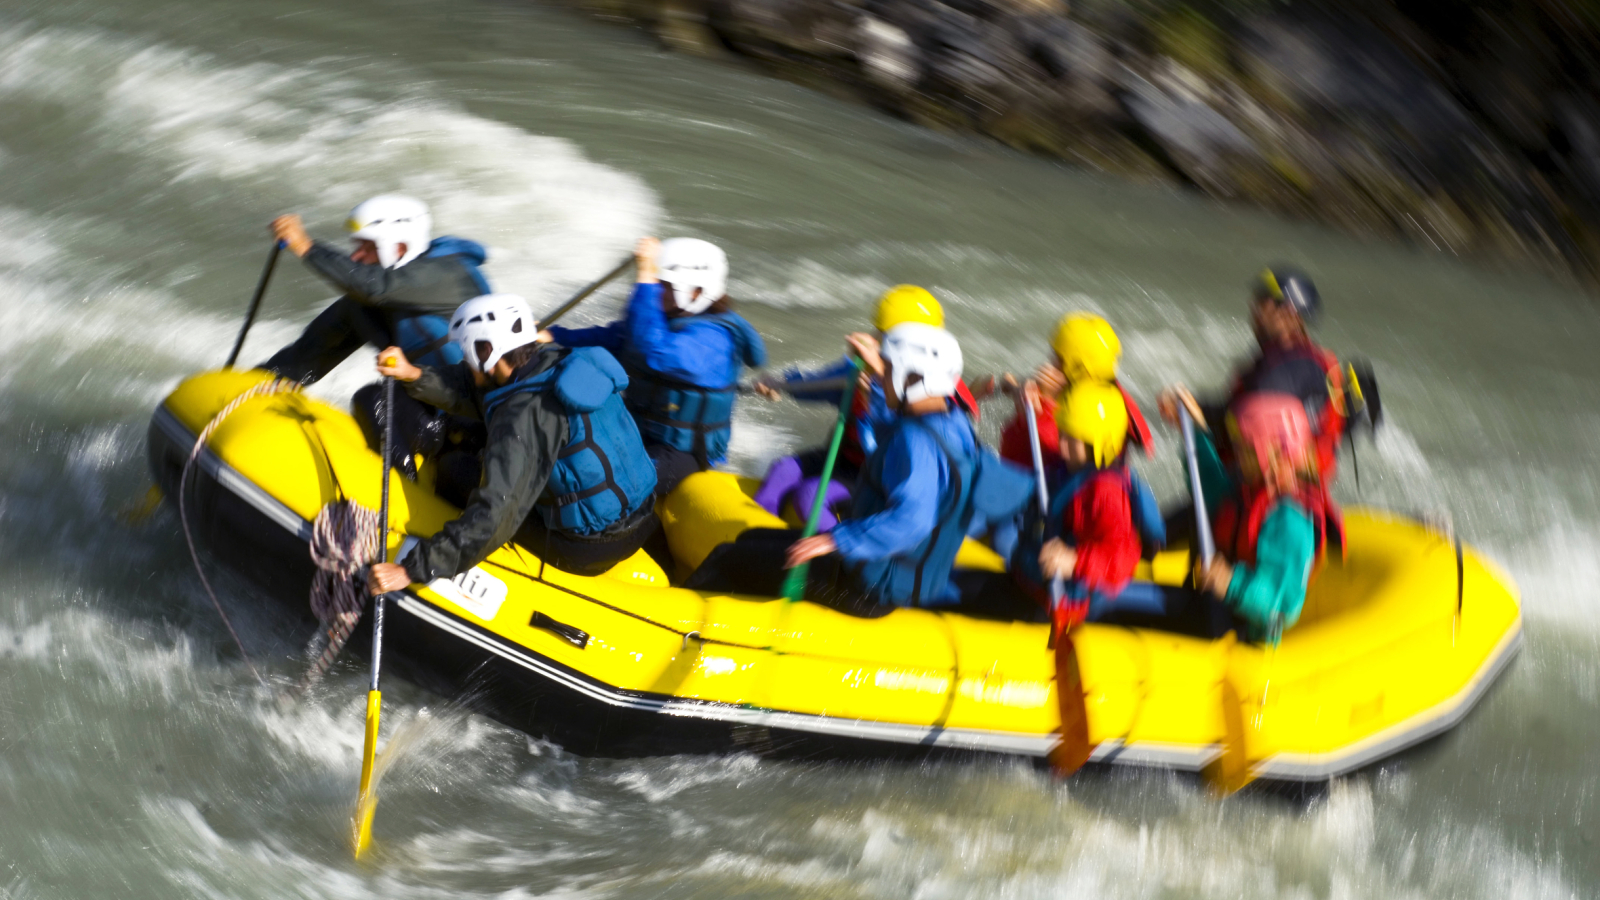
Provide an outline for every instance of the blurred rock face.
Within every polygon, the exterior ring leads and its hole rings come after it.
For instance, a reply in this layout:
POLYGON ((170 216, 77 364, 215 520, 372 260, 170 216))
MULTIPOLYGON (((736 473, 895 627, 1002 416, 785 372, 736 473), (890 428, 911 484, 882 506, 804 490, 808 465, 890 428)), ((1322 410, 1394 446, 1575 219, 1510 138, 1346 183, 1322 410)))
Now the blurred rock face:
POLYGON ((1160 0, 1070 9, 1064 0, 577 0, 647 25, 671 48, 701 53, 737 52, 793 80, 855 96, 895 114, 934 127, 981 132, 1015 146, 1141 180, 1176 180, 1214 196, 1326 222, 1358 234, 1397 236, 1438 251, 1537 262, 1600 285, 1600 27, 1554 1, 1465 5, 1365 1, 1333 5, 1219 0, 1201 7, 1160 0))

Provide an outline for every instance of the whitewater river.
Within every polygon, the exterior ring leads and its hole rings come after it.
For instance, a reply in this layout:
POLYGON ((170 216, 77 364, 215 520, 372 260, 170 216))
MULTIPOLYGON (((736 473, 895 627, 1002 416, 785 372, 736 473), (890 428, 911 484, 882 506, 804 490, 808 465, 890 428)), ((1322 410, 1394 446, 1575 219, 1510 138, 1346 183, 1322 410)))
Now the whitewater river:
MULTIPOLYGON (((640 34, 512 0, 314 4, 306 0, 19 0, 0 13, 0 488, 0 898, 432 897, 1560 897, 1600 895, 1600 808, 1595 749, 1600 742, 1600 496, 1593 467, 1600 327, 1596 300, 1534 276, 1512 275, 1098 178, 977 142, 935 135, 731 65, 663 54, 640 34), (365 673, 348 661, 313 700, 283 713, 258 689, 201 590, 171 512, 133 523, 123 514, 147 489, 144 432, 151 410, 180 377, 223 360, 267 247, 266 220, 296 210, 329 239, 354 201, 396 188, 428 199, 441 229, 492 245, 491 277, 542 306, 609 267, 644 232, 712 237, 729 251, 734 292, 780 363, 828 358, 886 285, 916 280, 941 294, 974 373, 1034 365, 1048 325, 1067 308, 1100 309, 1122 330, 1129 380, 1145 398, 1170 379, 1211 386, 1249 345, 1243 289, 1264 260, 1298 260, 1315 274, 1328 305, 1324 342, 1376 362, 1391 420, 1387 433, 1361 447, 1359 495, 1346 467, 1340 496, 1407 510, 1450 510, 1462 534, 1513 573, 1525 595, 1526 648, 1499 685, 1458 731, 1299 802, 1260 794, 1215 802, 1192 779, 1154 772, 1094 771, 1065 784, 1022 762, 855 763, 688 757, 619 761, 573 756, 395 681, 384 696, 415 742, 385 784, 374 865, 351 862, 344 837, 359 766, 365 673)), ((746 406, 737 422, 734 464, 747 471, 821 433, 827 413, 786 404, 746 406)), ((225 573, 218 585, 251 653, 277 677, 294 677, 305 636, 225 573)), ((307 322, 329 293, 292 261, 280 271, 244 356, 258 361, 307 322)), ((1170 433, 1150 477, 1165 497, 1180 492, 1170 433)), ((316 390, 338 399, 368 377, 350 364, 316 390)), ((579 312, 591 322, 619 308, 619 288, 579 312)))

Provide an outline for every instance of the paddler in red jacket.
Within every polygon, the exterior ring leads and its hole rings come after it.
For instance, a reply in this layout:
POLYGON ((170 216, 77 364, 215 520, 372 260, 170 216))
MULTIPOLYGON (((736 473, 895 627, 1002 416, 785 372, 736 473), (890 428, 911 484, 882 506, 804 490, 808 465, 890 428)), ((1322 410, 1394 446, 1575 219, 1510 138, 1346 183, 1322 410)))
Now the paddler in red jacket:
POLYGON ((1050 611, 1055 629, 1064 630, 1087 617, 1092 620, 1116 610, 1158 614, 1165 610, 1159 594, 1127 590, 1146 543, 1158 548, 1165 543, 1165 528, 1157 501, 1147 484, 1128 465, 1124 451, 1130 431, 1127 405, 1120 390, 1108 384, 1084 380, 1074 385, 1056 407, 1059 462, 1045 470, 1051 489, 1042 527, 1025 528, 1010 568, 1020 583, 1040 601, 1048 600, 1048 580, 1063 578, 1067 603, 1050 611))
POLYGON ((1239 399, 1253 393, 1279 393, 1293 395, 1303 402, 1312 436, 1318 472, 1324 486, 1331 485, 1335 473, 1337 450, 1346 428, 1345 379, 1337 356, 1313 342, 1307 330, 1321 311, 1320 295, 1308 276, 1297 269, 1282 265, 1264 268, 1255 279, 1250 310, 1252 328, 1259 345, 1258 353, 1235 376, 1224 399, 1219 403, 1201 405, 1205 423, 1218 438, 1218 451, 1225 464, 1236 465, 1237 453, 1222 425, 1226 414, 1239 399))
MULTIPOLYGON (((1062 317, 1056 327, 1051 343, 1052 361, 1039 367, 1034 376, 1038 389, 1017 393, 1018 404, 1026 396, 1034 401, 1040 442, 1046 469, 1059 462, 1058 450, 1059 438, 1056 423, 1056 398, 1079 383, 1098 383, 1110 385, 1121 393, 1127 410, 1128 441, 1144 450, 1148 456, 1153 453, 1153 439, 1148 425, 1138 406, 1117 381, 1116 367, 1121 354, 1120 340, 1105 318, 1084 312, 1071 312, 1062 317)), ((1026 467, 1032 466, 1031 451, 1025 417, 1019 405, 1015 416, 1002 431, 1000 451, 1002 458, 1026 467)))

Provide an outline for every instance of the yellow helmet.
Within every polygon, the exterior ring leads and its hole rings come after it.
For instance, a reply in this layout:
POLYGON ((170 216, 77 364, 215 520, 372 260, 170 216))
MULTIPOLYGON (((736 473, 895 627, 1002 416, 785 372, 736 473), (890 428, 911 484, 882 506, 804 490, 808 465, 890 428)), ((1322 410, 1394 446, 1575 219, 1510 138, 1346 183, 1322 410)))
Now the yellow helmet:
POLYGON ((897 325, 914 322, 944 328, 944 314, 940 302, 928 291, 915 285, 903 284, 888 289, 879 299, 873 326, 880 332, 887 332, 897 325))
POLYGON ((1055 417, 1060 434, 1082 441, 1090 446, 1096 468, 1104 468, 1121 454, 1126 440, 1129 424, 1129 417, 1125 401, 1120 390, 1112 385, 1096 382, 1081 382, 1072 387, 1057 405, 1055 417))
POLYGON ((1075 312, 1064 315, 1057 325, 1051 346, 1061 356, 1063 372, 1068 382, 1093 381, 1109 382, 1115 379, 1117 362, 1121 353, 1120 341, 1106 319, 1087 313, 1075 312))

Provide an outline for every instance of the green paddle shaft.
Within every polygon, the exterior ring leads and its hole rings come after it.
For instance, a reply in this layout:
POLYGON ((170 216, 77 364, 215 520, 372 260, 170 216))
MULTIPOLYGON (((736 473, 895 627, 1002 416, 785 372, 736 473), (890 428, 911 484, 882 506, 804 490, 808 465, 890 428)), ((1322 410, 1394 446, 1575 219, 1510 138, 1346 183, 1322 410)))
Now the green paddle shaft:
MULTIPOLYGON (((857 389, 854 385, 847 382, 848 388, 843 390, 838 414, 821 474, 815 498, 802 534, 802 540, 816 534, 826 502, 827 489, 841 445, 857 389)), ((789 601, 799 600, 803 596, 809 564, 804 562, 790 570, 783 585, 782 596, 789 601)), ((858 359, 853 361, 850 376, 857 376, 863 364, 858 359)))

